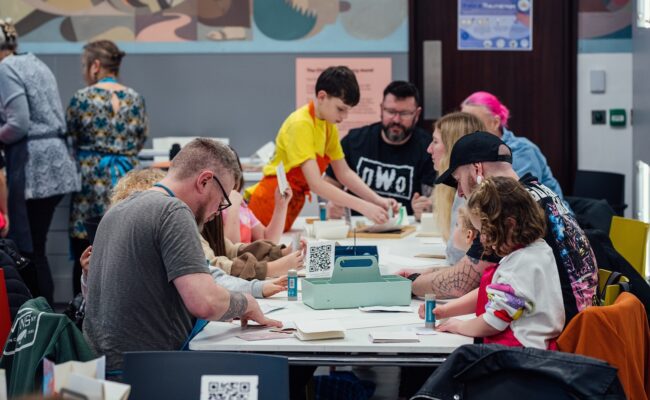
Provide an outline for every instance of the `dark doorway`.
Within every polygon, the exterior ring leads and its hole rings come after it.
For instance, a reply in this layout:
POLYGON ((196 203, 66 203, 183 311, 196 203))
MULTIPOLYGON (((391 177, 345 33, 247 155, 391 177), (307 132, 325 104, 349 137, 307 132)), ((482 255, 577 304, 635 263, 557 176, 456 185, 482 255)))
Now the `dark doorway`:
MULTIPOLYGON (((533 51, 514 52, 484 51, 457 51, 457 0, 410 0, 410 55, 409 60, 410 78, 424 93, 425 109, 427 98, 424 86, 424 72, 423 63, 425 59, 423 48, 426 41, 439 41, 441 58, 440 71, 441 93, 438 107, 442 114, 458 110, 460 102, 468 95, 480 89, 496 94, 511 111, 510 128, 518 136, 527 137, 540 147, 565 194, 571 193, 577 158, 577 118, 576 114, 577 94, 577 22, 578 0, 533 0, 533 51)), ((434 119, 423 119, 422 126, 429 129, 434 119)))

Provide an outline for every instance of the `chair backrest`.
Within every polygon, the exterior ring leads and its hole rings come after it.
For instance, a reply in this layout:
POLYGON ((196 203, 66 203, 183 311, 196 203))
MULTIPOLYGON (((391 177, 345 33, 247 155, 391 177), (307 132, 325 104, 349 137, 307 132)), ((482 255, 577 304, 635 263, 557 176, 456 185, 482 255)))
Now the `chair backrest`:
POLYGON ((258 396, 259 400, 270 399, 289 399, 289 376, 288 359, 284 357, 244 353, 182 351, 174 352, 127 352, 124 356, 124 382, 131 385, 131 393, 129 399, 133 400, 150 399, 198 399, 200 395, 201 377, 205 375, 255 375, 259 377, 259 389, 258 396))
POLYGON ((573 196, 597 199, 604 199, 618 212, 622 211, 625 207, 625 176, 621 174, 609 172, 593 171, 577 170, 575 179, 573 196))
POLYGON ((567 352, 596 358, 605 361, 618 369, 617 373, 621 383, 625 389, 628 399, 643 399, 650 398, 650 385, 647 384, 650 365, 647 356, 650 352, 650 332, 648 326, 648 321, 643 304, 632 293, 621 293, 613 305, 604 307, 588 307, 583 310, 571 320, 557 340, 558 349, 563 352, 567 352))
POLYGON ((0 267, 0 347, 3 348, 7 338, 11 329, 11 317, 9 304, 7 290, 4 273, 4 269, 0 267))
POLYGON ((602 306, 608 306, 614 304, 614 303, 622 291, 621 284, 629 284, 629 279, 621 274, 619 273, 610 271, 605 269, 599 268, 598 272, 599 280, 598 284, 599 288, 598 292, 600 304, 602 306))
POLYGON ((609 235, 614 247, 635 269, 641 276, 645 277, 645 263, 649 224, 637 220, 614 216, 612 219, 609 235))

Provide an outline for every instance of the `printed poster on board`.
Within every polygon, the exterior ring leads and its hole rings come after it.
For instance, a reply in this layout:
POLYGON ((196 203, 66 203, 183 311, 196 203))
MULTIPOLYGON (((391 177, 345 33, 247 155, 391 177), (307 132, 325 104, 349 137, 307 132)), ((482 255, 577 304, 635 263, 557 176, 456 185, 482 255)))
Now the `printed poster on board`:
POLYGON ((380 121, 380 106, 383 99, 383 90, 392 80, 392 61, 390 57, 384 58, 296 58, 296 108, 303 106, 315 97, 315 87, 316 81, 321 72, 330 66, 345 65, 354 71, 360 88, 360 103, 349 112, 347 119, 338 125, 340 137, 344 137, 350 129, 356 128, 380 121))
POLYGON ((532 26, 533 0, 458 0, 458 50, 518 51, 532 51, 532 41, 533 37, 532 26))

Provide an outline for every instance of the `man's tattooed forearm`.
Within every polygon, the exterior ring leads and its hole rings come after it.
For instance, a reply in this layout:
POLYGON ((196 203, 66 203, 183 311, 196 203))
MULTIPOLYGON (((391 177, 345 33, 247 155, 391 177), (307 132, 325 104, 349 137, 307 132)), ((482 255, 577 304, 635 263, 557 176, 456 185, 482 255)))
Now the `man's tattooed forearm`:
POLYGON ((220 318, 220 321, 226 321, 231 320, 234 318, 241 317, 245 312, 248 306, 248 301, 244 294, 238 292, 234 292, 230 291, 230 302, 229 307, 225 314, 220 318))
POLYGON ((433 274, 431 281, 431 289, 439 298, 448 298, 459 297, 478 287, 480 282, 481 274, 478 269, 479 260, 471 257, 468 257, 455 266, 450 267, 433 274))

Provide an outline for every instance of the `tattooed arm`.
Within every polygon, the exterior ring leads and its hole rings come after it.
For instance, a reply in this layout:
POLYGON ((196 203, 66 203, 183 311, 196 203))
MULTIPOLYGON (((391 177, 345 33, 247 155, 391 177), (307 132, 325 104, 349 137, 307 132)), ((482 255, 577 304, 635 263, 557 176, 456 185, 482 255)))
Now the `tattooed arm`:
POLYGON ((433 293, 439 298, 443 299, 460 297, 478 287, 483 270, 491 264, 468 256, 464 256, 456 265, 449 267, 438 268, 430 272, 421 275, 413 282, 412 289, 414 295, 423 296, 427 293, 433 293))
POLYGON ((241 318, 243 326, 247 324, 248 320, 253 320, 263 325, 282 327, 282 323, 266 318, 263 314, 256 300, 250 295, 237 292, 231 292, 213 282, 210 274, 204 273, 194 273, 181 276, 173 280, 174 284, 180 295, 184 304, 190 313, 197 318, 214 321, 226 321, 235 318, 241 318))
POLYGON ((239 292, 230 292, 230 299, 229 306, 226 312, 220 317, 219 321, 228 321, 237 318, 242 317, 248 307, 248 300, 244 294, 239 292))

